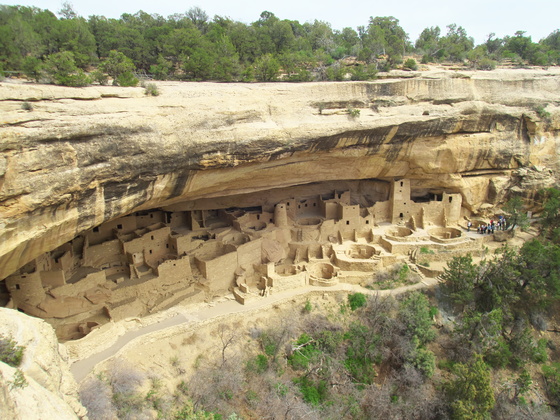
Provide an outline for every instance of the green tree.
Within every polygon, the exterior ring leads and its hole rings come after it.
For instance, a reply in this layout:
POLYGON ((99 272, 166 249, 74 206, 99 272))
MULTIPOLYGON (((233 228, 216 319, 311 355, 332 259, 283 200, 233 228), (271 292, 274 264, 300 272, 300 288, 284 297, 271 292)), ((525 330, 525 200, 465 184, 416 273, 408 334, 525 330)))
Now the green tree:
POLYGON ((508 224, 508 228, 513 229, 518 225, 521 229, 525 229, 529 225, 529 221, 525 212, 524 211, 524 204, 522 198, 519 196, 514 196, 504 205, 503 210, 509 215, 508 224))
POLYGON ((0 60, 6 64, 6 70, 12 69, 16 70, 20 70, 24 58, 28 56, 39 56, 41 49, 41 42, 40 38, 33 28, 29 21, 34 9, 15 6, 8 6, 0 5, 0 43, 0 60))
POLYGON ((209 17, 206 12, 199 7, 195 6, 190 8, 185 15, 201 33, 205 33, 208 27, 209 17))
POLYGON ((117 85, 119 84, 118 80, 120 76, 123 81, 123 75, 128 74, 125 77, 129 79, 135 69, 134 64, 131 59, 125 56, 122 52, 118 51, 112 50, 107 58, 101 63, 101 67, 103 71, 113 78, 113 85, 117 85))
POLYGON ((23 61, 22 65, 22 69, 27 77, 37 82, 41 79, 42 72, 43 66, 43 62, 39 59, 33 56, 27 56, 23 61))
POLYGON ((459 363, 454 366, 453 372, 456 378, 444 385, 451 403, 452 414, 454 419, 477 420, 489 419, 490 415, 495 403, 495 399, 491 383, 490 370, 483 360, 481 355, 475 354, 470 363, 466 364, 459 363))
POLYGON ((554 188, 550 188, 541 192, 544 197, 543 212, 541 222, 543 232, 546 237, 557 243, 560 242, 560 190, 554 188))
POLYGON ((401 302, 398 317, 405 327, 406 335, 417 338, 420 346, 424 346, 435 338, 436 334, 433 328, 433 320, 431 315, 429 302, 425 294, 414 292, 409 295, 401 302))
POLYGON ((182 67, 187 77, 193 80, 208 80, 212 78, 214 70, 214 65, 216 58, 210 48, 196 47, 187 55, 181 56, 183 63, 182 67))
POLYGON ((166 80, 172 72, 173 63, 164 58, 161 54, 158 59, 156 64, 150 66, 150 71, 154 76, 155 79, 160 80, 166 80))
POLYGON ((371 17, 366 31, 362 36, 362 41, 363 47, 369 49, 375 56, 384 55, 388 56, 388 62, 393 65, 399 62, 406 51, 408 44, 408 35, 399 24, 399 20, 391 16, 389 17, 371 17))
POLYGON ((506 37, 505 40, 504 51, 506 56, 510 58, 517 56, 521 59, 535 65, 546 65, 548 61, 546 55, 539 44, 533 43, 530 36, 529 37, 525 36, 525 31, 517 31, 513 37, 506 37))
POLYGON ((97 58, 96 51, 96 42, 94 37, 90 30, 89 26, 85 19, 76 17, 71 19, 63 19, 59 20, 56 30, 58 41, 58 48, 63 51, 68 51, 73 53, 75 62, 78 67, 84 69, 95 62, 97 58))
POLYGON ((415 47, 418 53, 425 55, 430 59, 434 60, 441 56, 437 54, 442 50, 439 44, 441 31, 437 25, 436 27, 425 28, 419 36, 415 44, 415 47))
POLYGON ((270 54, 265 54, 257 59, 255 62, 255 76, 258 81, 263 82, 270 82, 276 80, 278 76, 280 67, 278 61, 270 54))
POLYGON ((448 263, 441 277, 443 281, 442 289, 445 295, 450 299, 453 304, 463 307, 474 302, 474 289, 477 282, 478 272, 477 267, 473 264, 472 257, 469 253, 468 255, 455 257, 448 263))
POLYGON ((238 80, 241 72, 241 68, 238 55, 230 39, 226 35, 222 35, 214 44, 216 56, 213 76, 216 80, 229 81, 238 80))
POLYGON ((465 60, 468 54, 474 47, 474 42, 473 38, 468 36, 466 31, 463 27, 452 24, 447 26, 448 31, 446 35, 440 39, 439 44, 442 49, 441 56, 444 59, 457 62, 461 62, 465 60))
POLYGON ((88 85, 90 81, 83 71, 77 67, 72 53, 68 51, 65 51, 49 55, 45 62, 44 68, 47 76, 51 81, 53 83, 66 86, 79 87, 88 85))

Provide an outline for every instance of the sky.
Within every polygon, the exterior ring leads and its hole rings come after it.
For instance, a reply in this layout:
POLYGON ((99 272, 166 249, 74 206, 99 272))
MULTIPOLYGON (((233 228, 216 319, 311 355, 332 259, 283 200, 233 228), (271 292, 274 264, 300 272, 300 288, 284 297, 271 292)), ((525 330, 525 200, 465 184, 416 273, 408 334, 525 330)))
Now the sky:
MULTIPOLYGON (((525 31, 534 41, 538 41, 560 27, 560 0, 391 0, 324 0, 320 1, 284 0, 271 1, 263 0, 195 0, 191 1, 166 0, 71 0, 74 10, 81 16, 100 15, 110 18, 118 18, 124 13, 134 14, 140 10, 151 14, 155 13, 166 17, 175 13, 183 13, 196 6, 204 10, 211 18, 216 15, 245 23, 257 21, 262 11, 270 11, 281 19, 297 20, 301 23, 312 22, 316 19, 330 23, 333 30, 348 27, 355 29, 361 25, 367 25, 370 16, 392 16, 398 19, 413 43, 424 28, 438 25, 445 35, 447 25, 454 23, 466 29, 468 35, 473 37, 477 44, 484 42, 490 33, 495 33, 498 38, 507 35, 514 35, 517 30, 525 31)), ((34 6, 57 13, 61 8, 63 0, 0 0, 0 4, 34 6)))

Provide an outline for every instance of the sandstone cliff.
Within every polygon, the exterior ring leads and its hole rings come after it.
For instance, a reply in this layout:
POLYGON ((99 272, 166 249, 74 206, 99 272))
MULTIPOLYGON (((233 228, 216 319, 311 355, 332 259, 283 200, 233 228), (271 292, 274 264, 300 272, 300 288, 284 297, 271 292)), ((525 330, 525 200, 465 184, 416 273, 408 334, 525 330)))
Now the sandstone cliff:
POLYGON ((464 73, 446 72, 418 74, 412 78, 367 82, 287 84, 267 84, 159 83, 160 97, 145 97, 143 88, 92 87, 76 89, 38 85, 0 83, 0 280, 42 253, 73 239, 77 234, 130 212, 191 200, 244 194, 321 181, 409 178, 417 195, 429 190, 462 193, 465 213, 477 213, 502 202, 511 189, 532 197, 539 188, 556 184, 558 173, 558 131, 560 124, 557 111, 560 71, 531 71, 464 73), (22 101, 32 102, 34 111, 24 111, 22 101), (354 117, 347 110, 360 110, 354 117))
POLYGON ((86 410, 79 402, 77 392, 77 385, 69 370, 68 359, 63 347, 59 347, 58 341, 51 327, 46 322, 25 315, 9 309, 0 308, 0 333, 13 338, 20 345, 25 347, 23 360, 20 368, 28 384, 21 386, 12 386, 16 369, 0 362, 0 419, 74 419, 86 416, 86 410))

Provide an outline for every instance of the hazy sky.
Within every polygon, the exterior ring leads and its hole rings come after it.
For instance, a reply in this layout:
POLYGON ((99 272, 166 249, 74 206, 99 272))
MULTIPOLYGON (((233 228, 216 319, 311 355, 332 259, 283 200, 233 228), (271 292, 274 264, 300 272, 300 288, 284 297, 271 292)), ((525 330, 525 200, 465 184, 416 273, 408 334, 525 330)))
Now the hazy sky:
MULTIPOLYGON (((257 0, 197 0, 189 1, 167 0, 70 0, 79 15, 86 17, 94 14, 117 18, 123 13, 135 13, 140 10, 150 13, 156 13, 166 17, 175 13, 183 13, 193 6, 197 6, 206 11, 209 16, 219 15, 246 23, 256 21, 264 9, 271 12, 281 19, 297 20, 301 23, 312 22, 316 19, 329 22, 333 29, 366 25, 370 16, 394 16, 409 35, 411 40, 415 41, 421 31, 428 26, 440 26, 444 35, 446 25, 453 23, 465 27, 469 36, 474 36, 476 44, 483 42, 489 33, 494 32, 499 37, 513 34, 519 30, 526 31, 536 42, 560 27, 560 0, 386 0, 382 1, 370 0, 326 0, 318 1, 284 0, 271 1, 257 0)), ((19 5, 31 5, 56 12, 61 9, 62 0, 41 0, 29 1, 0 0, 0 4, 19 5)))

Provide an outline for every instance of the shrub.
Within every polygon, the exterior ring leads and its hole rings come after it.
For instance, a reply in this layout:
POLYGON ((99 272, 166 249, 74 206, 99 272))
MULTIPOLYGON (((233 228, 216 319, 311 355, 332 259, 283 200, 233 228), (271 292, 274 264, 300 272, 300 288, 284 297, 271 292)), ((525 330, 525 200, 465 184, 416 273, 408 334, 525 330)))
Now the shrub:
POLYGON ((435 371, 435 356, 433 352, 427 349, 423 348, 418 348, 410 358, 410 363, 425 375, 426 377, 431 378, 435 371))
POLYGON ((493 70, 495 69, 497 64, 496 61, 490 59, 485 57, 481 59, 478 65, 478 68, 481 70, 493 70))
POLYGON ((11 389, 22 388, 27 387, 28 383, 23 373, 20 369, 16 369, 15 374, 14 372, 13 380, 9 383, 11 389))
POLYGON ((24 110, 29 111, 33 111, 33 106, 30 102, 26 101, 24 103, 23 101, 21 108, 24 110))
POLYGON ((348 300, 350 307, 353 311, 361 307, 365 306, 367 302, 367 298, 364 294, 357 292, 359 293, 349 294, 348 296, 348 300))
POLYGON ((403 68, 406 69, 413 70, 417 70, 418 68, 417 62, 414 59, 410 58, 404 62, 403 68))
POLYGON ((294 369, 299 370, 305 370, 314 357, 318 356, 321 352, 317 347, 312 341, 311 337, 304 333, 300 337, 297 341, 296 346, 300 347, 288 358, 289 362, 294 369))
POLYGON ((81 385, 79 393, 81 403, 82 403, 87 410, 89 419, 105 419, 109 420, 114 418, 114 409, 112 403, 112 394, 108 385, 104 382, 97 378, 93 378, 86 381, 81 385))
POLYGON ((310 301, 308 299, 304 305, 303 312, 308 313, 310 313, 312 311, 313 307, 310 301))
POLYGON ((549 399, 555 404, 560 404, 560 363, 552 363, 554 364, 542 366, 542 370, 549 399))
POLYGON ((160 93, 158 88, 156 84, 154 83, 148 83, 144 86, 145 90, 145 94, 149 96, 159 96, 160 93))
POLYGON ((138 80, 134 76, 132 72, 136 69, 135 68, 133 61, 122 53, 115 50, 111 50, 108 57, 101 64, 101 69, 106 73, 113 78, 113 85, 128 86, 135 86, 138 84, 138 80), (126 84, 128 83, 132 83, 133 78, 137 81, 133 84, 126 84))
POLYGON ((370 65, 359 65, 351 70, 351 80, 356 81, 360 81, 371 80, 375 79, 377 75, 377 71, 374 66, 370 65))
POLYGON ((269 334, 263 333, 262 333, 260 337, 261 345, 266 355, 270 356, 274 356, 276 354, 277 350, 277 345, 269 334))
POLYGON ((328 81, 343 81, 346 73, 346 69, 340 65, 336 64, 331 66, 326 69, 325 74, 326 77, 328 81))
POLYGON ((97 83, 100 85, 107 85, 108 83, 108 77, 105 73, 100 70, 96 70, 89 74, 92 80, 92 81, 97 83))
POLYGON ((405 282, 409 276, 410 270, 409 266, 407 264, 403 264, 399 270, 398 275, 398 280, 401 282, 405 282))
POLYGON ((347 108, 347 112, 349 116, 353 119, 358 118, 360 115, 360 111, 359 109, 351 108, 347 108))
POLYGON ((91 83, 91 79, 85 74, 83 70, 79 69, 76 73, 68 75, 67 77, 62 79, 62 85, 72 87, 83 87, 87 86, 91 83))
POLYGON ((65 51, 49 55, 44 66, 47 76, 52 83, 65 86, 78 87, 87 86, 91 80, 81 69, 78 69, 75 63, 74 56, 71 52, 65 51))
POLYGON ((260 354, 253 358, 248 360, 246 364, 246 370, 249 372, 253 372, 259 374, 261 374, 265 372, 268 368, 268 359, 265 355, 261 354, 260 354))
POLYGON ((115 84, 122 87, 133 87, 138 85, 139 81, 134 75, 132 72, 124 72, 126 73, 119 74, 115 80, 114 80, 113 84, 115 84))
POLYGON ((328 395, 328 390, 327 385, 325 381, 321 380, 316 383, 312 382, 308 377, 294 379, 294 383, 298 384, 304 400, 308 403, 314 406, 318 406, 324 401, 325 401, 328 395))
POLYGON ((10 337, 0 334, 0 361, 1 361, 9 365, 9 366, 16 367, 20 366, 22 360, 25 347, 17 345, 17 343, 10 337))
POLYGON ((550 112, 549 112, 544 108, 546 108, 546 104, 545 106, 541 105, 539 105, 534 108, 534 109, 537 114, 541 119, 545 120, 549 120, 551 116, 550 112))
POLYGON ((430 308, 429 302, 425 295, 417 292, 412 292, 406 299, 401 302, 398 316, 405 327, 407 336, 416 337, 419 341, 419 345, 424 345, 434 339, 436 334, 432 327, 433 323, 430 308))
POLYGON ((37 82, 41 79, 43 64, 41 60, 37 58, 32 56, 28 56, 23 60, 22 68, 25 74, 28 78, 37 82))
POLYGON ((425 254, 434 254, 435 252, 427 247, 426 246, 422 246, 420 249, 420 253, 425 254))

